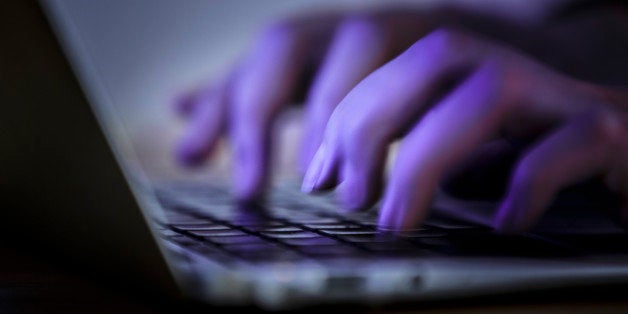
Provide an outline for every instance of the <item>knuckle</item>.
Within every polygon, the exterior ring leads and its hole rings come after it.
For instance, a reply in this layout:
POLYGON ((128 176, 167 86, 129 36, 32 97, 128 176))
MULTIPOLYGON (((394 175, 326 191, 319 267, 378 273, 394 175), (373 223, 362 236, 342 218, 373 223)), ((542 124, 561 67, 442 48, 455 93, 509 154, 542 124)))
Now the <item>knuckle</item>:
POLYGON ((503 112, 509 110, 512 103, 510 99, 510 91, 508 87, 509 74, 505 63, 500 57, 487 57, 479 66, 470 80, 469 84, 474 84, 484 90, 490 91, 491 101, 483 101, 480 105, 484 112, 503 112), (475 81, 475 83, 471 83, 471 81, 475 81))
POLYGON ((382 26, 374 15, 366 14, 358 14, 350 16, 344 19, 338 27, 337 32, 339 36, 344 39, 349 38, 369 39, 375 37, 382 37, 382 26))
POLYGON ((344 127, 343 125, 344 132, 344 136, 346 144, 350 146, 358 143, 356 142, 363 142, 362 140, 366 137, 368 137, 369 129, 369 124, 367 120, 363 117, 356 117, 355 116, 344 120, 344 127))
POLYGON ((480 66, 492 75, 493 79, 503 79, 507 78, 508 72, 509 64, 505 57, 497 54, 493 54, 486 57, 480 66))
POLYGON ((362 153, 379 147, 386 141, 380 129, 376 127, 377 124, 370 115, 362 114, 358 115, 354 115, 344 120, 344 124, 342 127, 342 142, 347 154, 348 153, 362 153))
POLYGON ((441 27, 433 31, 413 45, 410 49, 416 53, 420 53, 424 50, 428 50, 437 54, 444 53, 452 53, 458 51, 467 40, 467 35, 456 29, 448 27, 441 27))
POLYGON ((263 92, 249 85, 251 84, 244 85, 234 92, 232 105, 229 111, 233 119, 247 121, 251 123, 255 123, 269 119, 269 117, 273 115, 275 110, 276 110, 272 104, 267 102, 260 102, 255 100, 264 97, 263 92))
POLYGON ((275 22, 265 27, 260 33, 247 55, 248 62, 251 62, 249 66, 256 63, 264 64, 267 62, 266 58, 279 58, 288 51, 291 51, 300 40, 302 36, 301 30, 297 22, 286 20, 275 22))
POLYGON ((426 41, 430 41, 436 44, 441 45, 447 47, 452 47, 457 44, 464 40, 464 35, 461 31, 451 27, 439 27, 428 34, 425 38, 426 41))
POLYGON ((463 62, 470 52, 478 50, 479 46, 475 46, 475 41, 472 37, 457 29, 448 27, 442 27, 431 32, 416 42, 401 55, 398 60, 404 60, 404 66, 427 66, 431 68, 438 69, 444 66, 456 64, 463 62))
POLYGON ((613 112, 606 110, 595 110, 589 114, 589 118, 586 126, 590 135, 593 136, 596 141, 604 143, 613 147, 619 147, 625 144, 625 127, 623 122, 619 116, 613 112))
POLYGON ((319 88, 314 90, 310 93, 308 101, 309 109, 315 114, 321 114, 328 115, 336 108, 346 95, 346 92, 334 87, 329 87, 327 88, 319 88))
POLYGON ((289 39, 295 36, 297 32, 297 28, 294 21, 288 20, 280 20, 272 23, 265 27, 262 33, 261 37, 263 41, 267 41, 284 40, 289 39))
POLYGON ((521 74, 513 64, 511 60, 506 56, 498 54, 493 54, 486 57, 478 69, 478 73, 481 77, 485 86, 489 86, 494 92, 494 101, 485 103, 486 106, 490 106, 492 110, 503 112, 506 114, 517 115, 521 113, 520 111, 525 109, 524 104, 521 100, 524 98, 522 94, 526 91, 525 84, 521 82, 523 79, 521 74))

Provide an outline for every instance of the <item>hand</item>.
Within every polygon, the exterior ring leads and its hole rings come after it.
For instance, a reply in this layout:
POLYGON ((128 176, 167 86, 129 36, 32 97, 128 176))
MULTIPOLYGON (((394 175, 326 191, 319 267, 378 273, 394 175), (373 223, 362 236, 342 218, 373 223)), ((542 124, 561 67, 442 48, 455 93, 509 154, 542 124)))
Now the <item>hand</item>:
POLYGON ((421 39, 395 59, 373 72, 353 88, 334 111, 325 131, 324 139, 304 176, 303 191, 310 191, 338 186, 340 196, 347 208, 353 210, 369 207, 378 199, 383 181, 383 168, 389 144, 398 137, 404 137, 386 187, 379 219, 380 228, 398 230, 413 228, 423 220, 437 186, 449 169, 462 162, 483 144, 497 139, 512 138, 533 138, 537 141, 521 156, 514 170, 507 193, 495 218, 495 227, 504 232, 519 232, 531 227, 542 214, 554 194, 562 188, 581 179, 597 175, 603 176, 608 187, 624 198, 624 217, 628 217, 628 129, 628 94, 579 81, 562 75, 505 46, 465 33, 449 29, 439 29, 421 39))
POLYGON ((208 158, 218 139, 228 133, 234 152, 234 194, 239 199, 256 199, 262 197, 269 174, 270 133, 274 119, 281 108, 293 100, 302 77, 313 67, 318 70, 306 99, 306 122, 304 143, 301 164, 305 168, 322 139, 324 128, 335 107, 354 85, 427 32, 429 27, 425 19, 415 13, 388 12, 357 13, 347 17, 342 15, 308 18, 299 18, 276 24, 265 31, 247 55, 222 81, 215 85, 187 95, 178 102, 177 109, 187 120, 187 128, 177 146, 177 157, 183 164, 196 165, 208 158))

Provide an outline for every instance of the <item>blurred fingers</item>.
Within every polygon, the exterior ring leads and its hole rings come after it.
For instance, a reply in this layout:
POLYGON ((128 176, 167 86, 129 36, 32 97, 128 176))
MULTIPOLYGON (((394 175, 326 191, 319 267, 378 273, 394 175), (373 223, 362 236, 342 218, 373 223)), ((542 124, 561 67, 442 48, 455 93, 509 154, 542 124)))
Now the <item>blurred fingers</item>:
POLYGON ((594 175, 605 175, 610 188, 624 197, 628 196, 628 186, 626 182, 628 173, 628 119, 622 117, 616 112, 601 110, 593 111, 589 110, 579 115, 542 140, 527 153, 518 164, 510 185, 508 193, 495 217, 494 226, 499 230, 506 233, 514 233, 523 231, 531 227, 542 215, 556 193, 563 188, 594 175))
POLYGON ((228 81, 226 81, 210 90, 204 91, 187 97, 180 106, 180 113, 187 116, 188 122, 182 137, 178 140, 175 153, 178 160, 181 164, 188 166, 196 166, 203 162, 210 154, 224 129, 227 116, 229 85, 228 81))

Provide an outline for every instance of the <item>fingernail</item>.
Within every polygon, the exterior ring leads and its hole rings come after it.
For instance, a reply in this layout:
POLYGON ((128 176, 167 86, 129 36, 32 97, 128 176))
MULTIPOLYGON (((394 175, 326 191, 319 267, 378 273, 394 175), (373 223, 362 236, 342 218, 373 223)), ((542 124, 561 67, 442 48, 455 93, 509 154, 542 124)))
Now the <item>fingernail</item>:
POLYGON ((318 182, 322 169, 324 162, 324 157, 323 146, 321 146, 314 156, 304 176, 301 188, 301 191, 305 193, 310 193, 314 191, 317 187, 318 182))

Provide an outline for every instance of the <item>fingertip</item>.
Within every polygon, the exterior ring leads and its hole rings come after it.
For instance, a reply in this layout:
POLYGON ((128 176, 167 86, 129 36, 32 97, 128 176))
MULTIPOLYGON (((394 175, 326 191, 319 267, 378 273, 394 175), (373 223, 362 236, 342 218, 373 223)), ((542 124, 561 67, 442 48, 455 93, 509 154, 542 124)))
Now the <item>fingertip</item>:
POLYGON ((187 167, 195 167, 203 163, 208 152, 201 150, 198 146, 198 144, 186 138, 184 138, 175 146, 175 150, 174 154, 177 161, 180 165, 187 167))
POLYGON ((377 226, 378 230, 384 232, 394 232, 398 231, 400 227, 399 223, 398 214, 398 204, 388 195, 384 197, 384 199, 380 211, 378 219, 377 226))
POLYGON ((236 171, 232 189, 235 199, 242 201, 257 201, 263 198, 266 186, 266 179, 259 174, 253 174, 243 175, 244 171, 236 171))
POLYGON ((521 233, 527 229, 529 224, 526 220, 524 209, 530 204, 524 204, 520 201, 515 200, 514 198, 509 196, 500 205, 498 211, 493 220, 493 228, 499 233, 508 235, 521 233))
POLYGON ((343 181, 338 188, 338 197, 340 202, 343 206, 343 209, 347 212, 356 212, 365 210, 371 207, 379 194, 375 192, 376 189, 369 184, 374 184, 369 180, 359 175, 353 174, 346 175, 343 181))
MULTIPOLYGON (((398 187, 387 190, 383 200, 378 223, 378 229, 399 234, 415 230, 421 225, 427 214, 427 209, 431 201, 427 199, 424 195, 417 198, 416 191, 406 189, 402 187, 398 187)), ((432 194, 428 192, 426 195, 432 194)))
POLYGON ((342 206, 343 211, 348 213, 357 212, 365 209, 365 192, 359 185, 352 181, 346 180, 341 183, 337 189, 338 191, 338 199, 342 206))
POLYGON ((323 159, 324 157, 322 152, 317 152, 314 157, 309 164, 305 172, 304 177, 302 182, 301 191, 305 193, 312 193, 316 188, 317 184, 323 164, 323 159))
MULTIPOLYGON (((251 147, 245 146, 245 143, 240 142, 236 142, 234 151, 235 153, 235 161, 233 164, 233 193, 236 198, 242 200, 255 200, 261 198, 264 193, 268 179, 267 148, 261 147, 251 147)), ((261 143, 255 143, 258 145, 264 145, 261 143)))
POLYGON ((336 184, 336 175, 338 164, 337 157, 334 152, 329 151, 326 144, 323 143, 319 148, 313 158, 308 168, 304 177, 302 188, 303 192, 310 192, 326 190, 332 187, 336 184))
POLYGON ((394 227, 383 225, 378 225, 377 228, 377 232, 381 234, 388 235, 396 235, 399 233, 399 229, 394 227))

